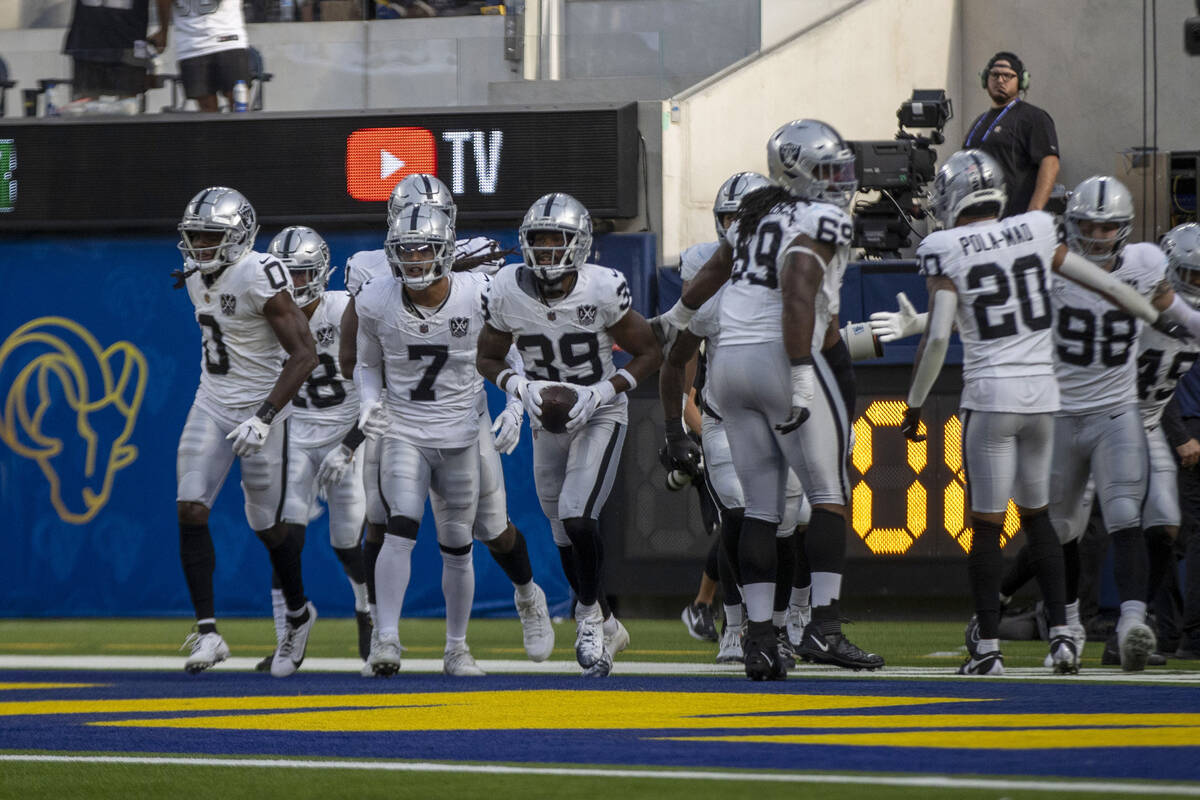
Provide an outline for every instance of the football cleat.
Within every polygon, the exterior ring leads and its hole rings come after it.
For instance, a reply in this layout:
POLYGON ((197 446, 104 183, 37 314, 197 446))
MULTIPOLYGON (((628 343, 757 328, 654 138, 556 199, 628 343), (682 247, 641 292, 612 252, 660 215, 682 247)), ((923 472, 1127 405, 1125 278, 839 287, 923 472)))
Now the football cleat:
MULTIPOLYGON (((1102 666, 1117 666, 1122 664, 1121 655, 1117 634, 1114 632, 1106 641, 1101 654, 1100 662, 1102 666)), ((1157 652, 1151 652, 1146 659, 1145 666, 1164 666, 1167 662, 1167 655, 1157 652)))
POLYGON ((577 619, 577 635, 575 646, 577 661, 584 668, 590 667, 600 659, 604 651, 603 618, 598 608, 592 615, 577 619))
POLYGON ((788 637, 793 649, 797 648, 802 640, 804 629, 811 620, 811 605, 805 605, 801 606, 789 605, 785 619, 788 637))
POLYGON ((1145 623, 1139 622, 1128 625, 1123 631, 1118 631, 1118 649, 1122 671, 1143 671, 1156 648, 1156 639, 1152 630, 1145 623))
POLYGON ((786 626, 779 626, 774 628, 777 642, 777 647, 782 663, 787 670, 795 669, 796 665, 794 650, 791 644, 786 626))
POLYGON ((369 657, 371 644, 373 636, 373 623, 369 612, 363 611, 355 611, 358 639, 358 651, 360 658, 365 661, 369 657))
POLYGON ((381 634, 376 638, 368 660, 375 676, 388 677, 397 673, 401 666, 401 653, 403 649, 396 634, 381 634))
POLYGON ((273 658, 270 673, 275 677, 287 677, 294 673, 301 665, 305 656, 309 635, 317 617, 317 612, 312 602, 307 602, 306 606, 308 617, 307 621, 294 625, 289 619, 284 639, 277 648, 273 658))
POLYGON ((730 626, 726 625, 721 636, 719 649, 716 659, 716 663, 744 663, 744 658, 742 642, 744 632, 744 626, 730 626))
MULTIPOLYGON (((1069 631, 1069 635, 1075 645, 1076 658, 1077 662, 1081 662, 1084 651, 1084 646, 1087 640, 1086 628, 1081 624, 1067 625, 1069 631)), ((1048 668, 1054 668, 1055 664, 1052 651, 1044 659, 1044 666, 1048 668)), ((1119 658, 1118 661, 1113 663, 1119 663, 1119 658)), ((1048 637, 1052 639, 1055 637, 1048 637)))
POLYGON ((591 678, 598 678, 607 677, 610 673, 613 666, 613 657, 606 647, 600 658, 590 667, 584 669, 581 674, 582 677, 591 678))
POLYGON ((524 601, 515 594, 514 601, 521 621, 523 636, 523 645, 528 658, 535 662, 542 662, 548 659, 553 651, 555 640, 555 633, 552 625, 544 592, 539 586, 533 584, 534 596, 524 601))
POLYGON ((625 650, 628 646, 630 642, 630 637, 628 631, 618 619, 614 616, 610 616, 610 620, 615 623, 615 627, 611 633, 608 632, 604 633, 604 648, 613 656, 625 650))
POLYGON ((190 674, 196 674, 228 658, 230 654, 229 647, 218 632, 206 633, 193 632, 186 639, 180 649, 190 648, 190 652, 184 666, 185 670, 190 674))
POLYGON ((817 621, 812 621, 805 629, 801 644, 796 654, 806 660, 816 663, 830 664, 841 667, 856 670, 866 669, 873 670, 884 666, 884 659, 876 654, 865 652, 848 640, 842 633, 826 634, 820 632, 817 621))
POLYGON ((455 677, 479 677, 487 675, 478 665, 465 642, 444 652, 443 665, 444 674, 455 677))
POLYGON ((1060 636, 1052 637, 1049 647, 1049 656, 1053 671, 1057 674, 1077 674, 1079 670, 1079 657, 1076 642, 1073 636, 1060 636))
POLYGON ((681 619, 692 638, 703 641, 719 641, 713 617, 713 610, 711 605, 699 603, 695 603, 686 607, 681 613, 681 619))
POLYGON ((255 664, 255 672, 267 672, 270 670, 275 654, 274 650, 272 653, 267 655, 255 664))
POLYGON ((786 680, 787 670, 779 653, 777 638, 773 627, 770 622, 756 623, 748 623, 749 631, 743 640, 744 666, 746 675, 753 681, 773 680, 786 680))
POLYGON ((999 676, 1004 674, 1003 657, 1000 651, 993 651, 986 653, 969 656, 965 662, 958 668, 957 674, 979 676, 999 676))

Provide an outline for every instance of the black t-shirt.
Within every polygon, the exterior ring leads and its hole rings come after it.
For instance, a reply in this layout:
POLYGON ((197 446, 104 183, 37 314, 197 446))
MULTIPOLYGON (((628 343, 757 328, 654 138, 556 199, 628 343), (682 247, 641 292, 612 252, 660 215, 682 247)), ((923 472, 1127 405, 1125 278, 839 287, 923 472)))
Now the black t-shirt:
POLYGON ((104 5, 85 4, 82 0, 75 0, 72 20, 64 44, 63 52, 78 59, 105 62, 129 61, 135 41, 146 38, 149 19, 149 0, 125 0, 121 3, 110 0, 104 5), (129 7, 125 8, 110 7, 117 5, 129 7))
POLYGON ((1057 137, 1053 120, 1047 112, 1031 104, 1018 99, 1003 108, 993 108, 981 115, 968 127, 964 148, 980 148, 998 161, 1004 171, 1008 200, 1004 213, 1005 217, 1023 213, 1027 210, 1036 185, 1036 179, 1041 160, 1047 156, 1059 156, 1057 137))

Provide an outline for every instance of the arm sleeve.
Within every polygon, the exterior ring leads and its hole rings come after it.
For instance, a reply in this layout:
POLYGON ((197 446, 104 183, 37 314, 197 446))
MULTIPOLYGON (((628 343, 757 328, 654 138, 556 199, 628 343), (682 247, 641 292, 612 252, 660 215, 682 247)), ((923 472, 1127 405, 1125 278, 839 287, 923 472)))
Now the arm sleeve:
POLYGON ((1144 296, 1135 289, 1076 253, 1068 251, 1058 271, 1065 277, 1093 290, 1109 296, 1128 312, 1151 324, 1157 321, 1159 313, 1144 296))
POLYGON ((1163 409, 1162 420, 1163 431, 1170 446, 1175 449, 1192 438, 1182 418, 1180 410, 1174 396, 1163 409))
POLYGON ((357 359, 353 379, 360 396, 360 408, 368 409, 382 398, 383 386, 382 350, 376 332, 373 318, 360 315, 357 337, 357 359))
POLYGON ((926 335, 925 345, 920 361, 914 370, 912 381, 907 399, 908 406, 915 408, 923 405, 942 367, 947 349, 957 308, 957 295, 953 292, 943 289, 936 292, 930 301, 929 323, 926 335))

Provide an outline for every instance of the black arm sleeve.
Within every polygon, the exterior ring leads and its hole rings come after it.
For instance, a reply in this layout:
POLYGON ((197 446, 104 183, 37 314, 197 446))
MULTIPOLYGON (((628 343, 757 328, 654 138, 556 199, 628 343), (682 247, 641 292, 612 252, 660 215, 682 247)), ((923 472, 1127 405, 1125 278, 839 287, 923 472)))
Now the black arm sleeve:
POLYGON ((848 347, 843 339, 839 336, 836 343, 827 349, 822 351, 822 355, 825 359, 833 373, 844 402, 848 419, 853 420, 855 414, 856 388, 854 372, 848 347))
POLYGON ((1172 449, 1178 447, 1192 438, 1183 420, 1176 401, 1174 397, 1163 410, 1162 423, 1165 436, 1172 449))

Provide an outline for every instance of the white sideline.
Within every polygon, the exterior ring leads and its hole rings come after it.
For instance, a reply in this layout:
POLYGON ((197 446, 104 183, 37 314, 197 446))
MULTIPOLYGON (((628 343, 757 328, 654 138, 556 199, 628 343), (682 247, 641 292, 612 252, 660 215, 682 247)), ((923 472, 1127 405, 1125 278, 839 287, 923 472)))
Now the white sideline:
POLYGON ((1200 786, 1183 784, 1088 781, 971 778, 954 776, 866 776, 820 773, 799 774, 685 770, 647 770, 608 768, 533 767, 422 762, 260 759, 174 757, 102 756, 0 755, 0 762, 126 764, 312 769, 344 769, 368 771, 497 774, 613 778, 647 778, 685 780, 733 780, 746 782, 859 785, 948 789, 1014 790, 1021 791, 1097 792, 1146 796, 1200 796, 1200 786))

